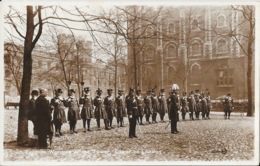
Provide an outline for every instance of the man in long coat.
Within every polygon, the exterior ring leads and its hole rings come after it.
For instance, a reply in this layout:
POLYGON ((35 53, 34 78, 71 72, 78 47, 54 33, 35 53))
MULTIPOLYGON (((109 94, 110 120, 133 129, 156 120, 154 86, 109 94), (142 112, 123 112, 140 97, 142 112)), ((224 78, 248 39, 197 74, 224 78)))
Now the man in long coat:
POLYGON ((228 119, 226 118, 230 119, 230 115, 232 111, 233 107, 233 100, 230 93, 229 92, 225 98, 224 103, 224 104, 225 119, 228 119))
POLYGON ((47 135, 49 135, 49 137, 52 137, 53 133, 51 126, 51 120, 52 118, 51 113, 51 109, 49 103, 49 101, 45 98, 47 94, 47 90, 45 89, 39 89, 40 96, 36 99, 35 103, 36 109, 37 126, 38 142, 38 146, 41 148, 47 148, 47 135))
POLYGON ((172 134, 176 134, 180 132, 177 130, 178 114, 179 106, 178 95, 177 97, 179 88, 177 85, 178 84, 174 84, 177 86, 173 86, 173 92, 171 96, 171 110, 169 115, 171 120, 171 132, 172 134))
POLYGON ((188 99, 189 112, 190 120, 194 120, 194 116, 193 118, 194 112, 196 112, 196 103, 193 91, 191 91, 189 96, 188 99))
POLYGON ((120 127, 124 127, 123 124, 123 118, 126 117, 126 113, 125 106, 123 98, 123 90, 118 90, 118 96, 115 101, 116 105, 116 115, 118 128, 120 126, 120 127), (119 124, 120 122, 120 125, 119 124))
POLYGON ((153 113, 152 102, 151 96, 151 92, 150 89, 147 93, 147 95, 144 100, 145 105, 144 109, 144 113, 146 116, 146 122, 149 124, 151 124, 150 120, 149 122, 150 115, 154 114, 153 113))
POLYGON ((89 87, 85 87, 84 90, 85 95, 80 98, 80 104, 84 105, 83 106, 81 112, 81 116, 83 123, 84 132, 89 131, 91 131, 90 126, 91 119, 94 117, 93 112, 94 108, 93 103, 93 101, 90 95, 90 89, 89 87), (86 129, 86 121, 87 123, 87 128, 89 129, 86 129))
POLYGON ((58 137, 64 135, 61 132, 61 128, 63 124, 67 122, 66 116, 65 113, 66 100, 62 97, 62 93, 63 93, 62 89, 59 89, 55 90, 55 97, 51 99, 51 107, 54 109, 53 120, 55 128, 55 136, 58 137))
POLYGON ((137 119, 139 124, 141 125, 145 125, 142 123, 142 121, 144 114, 143 103, 143 99, 141 93, 141 89, 137 89, 139 90, 136 90, 136 97, 138 105, 138 112, 139 118, 137 119))
POLYGON ((151 95, 152 103, 153 112, 152 115, 152 121, 153 123, 157 123, 156 118, 157 118, 157 114, 159 111, 159 104, 158 99, 155 93, 155 91, 156 90, 152 89, 152 97, 151 95))
POLYGON ((105 108, 108 118, 108 125, 111 129, 113 128, 112 124, 113 122, 113 118, 115 115, 115 101, 113 96, 112 95, 113 90, 111 89, 107 89, 108 96, 106 98, 105 96, 104 102, 105 108))
POLYGON ((38 134, 37 133, 37 123, 36 125, 37 121, 36 112, 36 107, 35 102, 39 94, 37 90, 32 90, 31 95, 31 99, 29 101, 29 107, 28 116, 28 120, 31 120, 33 124, 34 128, 33 126, 33 133, 35 136, 36 138, 38 134))
POLYGON ((108 124, 107 121, 108 117, 105 108, 104 110, 103 100, 101 96, 102 94, 102 90, 98 88, 97 92, 96 90, 97 95, 94 100, 94 107, 95 105, 94 115, 96 119, 97 122, 98 130, 100 130, 100 119, 104 119, 105 129, 106 130, 111 130, 108 128, 108 124))
POLYGON ((68 119, 70 126, 70 130, 71 134, 76 133, 77 133, 76 127, 77 121, 78 120, 80 119, 80 110, 78 101, 75 96, 75 91, 74 89, 70 89, 69 91, 69 95, 67 100, 68 108, 69 106, 68 115, 68 119))
POLYGON ((159 104, 159 108, 160 118, 161 122, 165 122, 164 119, 165 114, 168 113, 168 108, 165 94, 165 90, 163 89, 161 89, 160 96, 158 98, 159 104))
POLYGON ((183 92, 183 95, 181 99, 180 98, 181 110, 182 116, 182 120, 185 120, 186 113, 187 113, 189 108, 188 107, 188 102, 186 94, 186 92, 183 92))

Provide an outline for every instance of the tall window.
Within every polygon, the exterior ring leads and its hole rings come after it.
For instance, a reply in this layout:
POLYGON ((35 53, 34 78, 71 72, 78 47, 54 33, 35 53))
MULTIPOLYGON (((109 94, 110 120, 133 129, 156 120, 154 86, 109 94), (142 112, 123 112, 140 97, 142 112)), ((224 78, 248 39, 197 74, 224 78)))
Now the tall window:
POLYGON ((228 52, 228 47, 227 43, 225 39, 220 39, 217 43, 217 49, 216 47, 217 51, 216 49, 217 53, 217 54, 226 53, 228 52))
POLYGON ((194 63, 191 67, 190 80, 191 85, 192 84, 200 84, 201 70, 200 65, 195 63, 195 65, 194 63))
POLYGON ((233 85, 233 69, 220 69, 218 70, 217 71, 217 85, 220 86, 228 86, 233 85))
POLYGON ((147 37, 148 36, 152 36, 153 34, 153 27, 149 26, 148 28, 147 26, 146 32, 147 37))
POLYGON ((149 46, 146 48, 145 55, 145 60, 153 60, 155 57, 155 48, 153 46, 149 46))
POLYGON ((198 19, 193 19, 191 23, 191 30, 196 31, 201 30, 199 29, 200 25, 199 27, 199 23, 198 19))
POLYGON ((175 46, 171 44, 171 46, 170 44, 167 48, 167 57, 169 58, 173 58, 177 57, 177 50, 175 46))
POLYGON ((191 50, 191 55, 194 56, 200 56, 201 54, 201 44, 200 43, 196 41, 197 42, 192 43, 191 50))
POLYGON ((171 24, 168 24, 168 33, 171 34, 175 33, 175 29, 173 28, 175 28, 173 23, 169 23, 171 24))
POLYGON ((225 27, 226 25, 226 20, 225 15, 222 14, 218 16, 217 21, 217 27, 225 27))

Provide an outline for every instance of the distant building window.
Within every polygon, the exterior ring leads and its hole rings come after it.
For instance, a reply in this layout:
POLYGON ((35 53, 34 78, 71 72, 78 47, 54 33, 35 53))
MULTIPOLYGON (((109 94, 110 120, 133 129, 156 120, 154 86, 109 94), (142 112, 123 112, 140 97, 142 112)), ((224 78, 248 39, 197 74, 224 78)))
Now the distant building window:
POLYGON ((198 19, 193 19, 191 23, 191 30, 196 31, 200 30, 199 26, 200 28, 199 23, 198 19))
POLYGON ((229 86, 233 85, 233 69, 219 69, 217 72, 217 85, 220 86, 229 86))
POLYGON ((217 21, 217 27, 226 27, 226 20, 225 15, 222 14, 218 16, 217 21))
POLYGON ((194 56, 200 56, 201 54, 201 44, 198 42, 194 42, 193 44, 192 42, 191 49, 191 55, 194 56))
POLYGON ((190 84, 195 85, 199 85, 201 82, 201 66, 197 63, 192 64, 194 65, 191 65, 190 71, 191 69, 190 76, 190 84))
POLYGON ((173 23, 169 23, 171 24, 168 24, 168 33, 170 34, 174 34, 175 32, 175 27, 173 23))
POLYGON ((167 48, 167 57, 169 58, 173 58, 177 57, 177 50, 175 46, 173 45, 169 45, 167 48))
POLYGON ((224 39, 220 39, 219 41, 218 39, 216 50, 217 54, 227 53, 228 52, 228 48, 227 41, 224 39))
POLYGON ((154 60, 155 58, 155 48, 152 46, 148 46, 146 49, 145 54, 144 52, 145 56, 145 60, 154 60))
POLYGON ((149 36, 153 36, 153 27, 149 26, 148 26, 146 30, 146 35, 149 36))

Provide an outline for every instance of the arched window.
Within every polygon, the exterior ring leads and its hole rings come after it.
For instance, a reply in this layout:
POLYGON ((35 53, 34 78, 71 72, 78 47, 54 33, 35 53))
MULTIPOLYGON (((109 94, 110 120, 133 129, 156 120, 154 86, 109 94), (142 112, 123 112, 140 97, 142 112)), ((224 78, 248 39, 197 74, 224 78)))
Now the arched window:
POLYGON ((155 48, 152 46, 148 46, 145 50, 145 54, 144 52, 145 56, 145 60, 153 60, 155 57, 155 48))
POLYGON ((200 84, 201 69, 200 65, 196 63, 192 65, 190 71, 191 69, 190 78, 190 83, 194 85, 196 85, 200 84))
POLYGON ((175 46, 171 44, 171 46, 170 44, 167 48, 167 57, 172 58, 177 57, 177 51, 176 46, 175 46))
POLYGON ((173 23, 169 23, 171 24, 168 24, 168 33, 171 34, 175 33, 175 28, 173 23))
POLYGON ((225 15, 222 14, 218 16, 217 21, 217 27, 225 27, 226 25, 226 20, 225 15))
POLYGON ((153 27, 149 26, 148 26, 146 30, 146 35, 148 36, 152 36, 153 34, 153 27))
POLYGON ((175 70, 173 67, 169 67, 168 70, 168 84, 173 84, 174 80, 175 70))
POLYGON ((200 56, 201 54, 201 44, 200 43, 196 41, 197 42, 192 43, 191 48, 191 55, 194 56, 200 56))
POLYGON ((216 52, 217 50, 217 54, 227 53, 228 52, 228 48, 227 41, 224 39, 220 39, 219 41, 218 39, 216 50, 217 48, 216 52))

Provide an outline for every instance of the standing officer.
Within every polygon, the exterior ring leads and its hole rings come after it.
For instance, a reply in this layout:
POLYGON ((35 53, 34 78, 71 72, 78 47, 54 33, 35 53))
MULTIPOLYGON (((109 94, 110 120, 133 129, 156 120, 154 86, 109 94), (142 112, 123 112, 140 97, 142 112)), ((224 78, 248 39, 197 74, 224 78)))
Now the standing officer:
POLYGON ((207 111, 208 111, 206 115, 206 118, 209 119, 211 118, 209 116, 211 109, 212 106, 211 105, 210 92, 207 92, 206 96, 207 106, 207 111))
POLYGON ((137 119, 139 124, 141 125, 145 125, 142 123, 143 115, 144 117, 143 103, 143 99, 141 94, 141 90, 139 88, 136 92, 136 97, 138 105, 138 112, 139 118, 137 119), (140 117, 140 122, 139 120, 140 117))
POLYGON ((195 115, 197 120, 199 120, 199 115, 201 111, 201 101, 200 97, 199 90, 195 90, 195 97, 194 95, 196 103, 195 115))
POLYGON ((191 91, 189 96, 188 101, 189 110, 190 120, 194 120, 193 115, 194 112, 196 112, 196 103, 193 91, 191 91))
POLYGON ((61 132, 61 128, 62 124, 67 122, 66 118, 65 113, 66 100, 62 97, 62 89, 59 89, 55 90, 55 97, 51 99, 51 105, 54 110, 53 120, 55 127, 55 136, 58 137, 64 135, 61 132))
POLYGON ((40 96, 36 99, 35 103, 37 124, 38 143, 38 146, 41 148, 47 148, 47 135, 49 135, 49 137, 53 135, 53 133, 51 130, 51 120, 52 118, 51 113, 51 109, 49 103, 50 102, 46 99, 47 91, 46 89, 39 89, 40 96))
POLYGON ((178 112, 179 107, 178 104, 178 98, 177 96, 179 88, 177 84, 173 84, 172 91, 173 89, 173 92, 171 96, 171 110, 169 115, 171 120, 171 132, 172 134, 176 134, 180 131, 177 130, 178 112))
POLYGON ((170 119, 170 115, 169 117, 171 104, 171 99, 172 91, 169 91, 169 95, 166 101, 167 101, 168 115, 169 121, 170 119))
POLYGON ((186 113, 188 112, 188 102, 186 94, 186 92, 183 92, 183 95, 181 99, 180 100, 181 108, 182 116, 182 120, 185 120, 186 113))
POLYGON ((90 95, 90 89, 89 87, 85 87, 84 90, 84 97, 83 95, 80 99, 80 104, 84 105, 83 106, 81 112, 81 117, 83 121, 83 124, 84 132, 89 131, 91 131, 90 126, 91 119, 93 118, 93 109, 94 111, 93 101, 90 95), (87 128, 89 129, 86 129, 86 120, 87 122, 87 128))
POLYGON ((151 123, 149 120, 151 114, 153 114, 152 103, 151 95, 151 91, 149 90, 148 89, 147 95, 144 100, 145 105, 144 110, 144 114, 146 114, 146 121, 148 124, 152 124, 151 123))
POLYGON ((207 110, 207 101, 203 93, 202 93, 200 97, 201 101, 201 107, 202 115, 202 119, 207 119, 205 117, 208 111, 207 110))
POLYGON ((117 124, 119 128, 119 124, 120 122, 120 127, 124 127, 123 124, 123 118, 126 117, 126 113, 125 108, 123 97, 123 90, 118 90, 118 96, 115 101, 116 105, 116 112, 117 124))
POLYGON ((95 108, 94 115, 96 119, 98 128, 99 131, 100 129, 100 119, 104 119, 105 129, 106 130, 111 130, 108 128, 107 119, 108 118, 107 115, 106 110, 104 108, 103 103, 103 99, 101 98, 102 90, 98 88, 97 92, 96 90, 97 95, 94 100, 94 104, 95 108))
POLYGON ((130 125, 129 126, 129 138, 137 138, 136 133, 136 124, 138 116, 138 105, 135 94, 135 90, 131 88, 130 89, 129 94, 126 99, 126 103, 127 111, 128 116, 130 125))
POLYGON ((168 107, 165 94, 165 90, 163 89, 161 89, 160 96, 158 98, 159 104, 159 108, 160 118, 161 122, 165 122, 164 119, 165 114, 168 113, 168 107))
POLYGON ((230 115, 233 108, 233 100, 230 93, 229 92, 225 98, 224 105, 225 119, 228 119, 226 118, 230 119, 230 115))
POLYGON ((159 106, 158 99, 155 93, 155 91, 156 90, 152 89, 152 93, 151 97, 152 101, 152 107, 153 111, 152 118, 152 123, 157 123, 156 119, 157 115, 157 114, 159 111, 159 106))
POLYGON ((77 133, 76 126, 77 120, 81 119, 80 118, 80 110, 78 101, 75 96, 75 90, 73 89, 71 89, 67 92, 69 92, 69 96, 67 100, 68 108, 69 106, 68 115, 68 119, 70 126, 70 130, 71 134, 76 133, 77 133))
POLYGON ((39 95, 37 90, 32 90, 31 95, 31 99, 29 100, 29 104, 28 108, 29 106, 28 116, 28 120, 31 120, 33 124, 33 133, 36 138, 38 134, 37 133, 37 123, 36 125, 37 121, 36 112, 36 107, 35 102, 38 96, 39 95))
POLYGON ((113 90, 111 89, 107 89, 108 96, 104 99, 105 110, 106 110, 108 118, 108 125, 111 129, 113 128, 112 125, 113 118, 115 115, 115 101, 113 96, 112 95, 113 90))

